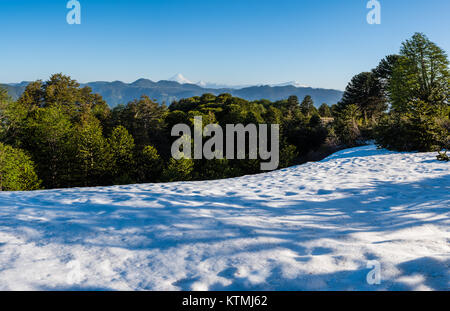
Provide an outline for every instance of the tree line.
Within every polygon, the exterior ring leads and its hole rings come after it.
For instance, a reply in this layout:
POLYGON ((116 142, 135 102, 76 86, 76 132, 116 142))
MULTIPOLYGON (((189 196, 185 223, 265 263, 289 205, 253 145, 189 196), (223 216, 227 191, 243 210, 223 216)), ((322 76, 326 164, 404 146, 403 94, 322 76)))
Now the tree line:
POLYGON ((63 74, 55 74, 47 81, 31 82, 17 101, 10 100, 5 90, 0 90, 0 190, 27 190, 189 180, 201 180, 227 178, 260 172, 260 160, 214 160, 172 159, 170 152, 171 143, 176 139, 170 135, 171 128, 178 123, 193 125, 194 116, 202 116, 203 124, 280 124, 280 168, 321 158, 338 149, 361 145, 372 139, 381 147, 405 151, 441 151, 449 146, 449 76, 447 54, 424 35, 418 33, 403 43, 399 54, 386 56, 374 70, 359 74, 352 79, 339 103, 330 107, 323 103, 318 110, 309 95, 300 101, 296 96, 273 102, 266 100, 249 101, 226 94, 218 95, 206 94, 176 101, 167 107, 145 96, 111 110, 102 97, 63 74))

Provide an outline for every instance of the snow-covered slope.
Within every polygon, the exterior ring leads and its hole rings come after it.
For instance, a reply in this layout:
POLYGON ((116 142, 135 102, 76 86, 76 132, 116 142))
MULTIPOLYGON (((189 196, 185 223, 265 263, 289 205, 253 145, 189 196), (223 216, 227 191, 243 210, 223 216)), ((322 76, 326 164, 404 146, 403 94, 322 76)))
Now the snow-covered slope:
POLYGON ((396 290, 449 289, 450 248, 449 244, 450 164, 435 161, 435 154, 394 153, 369 146, 342 151, 325 160, 266 174, 219 181, 192 182, 30 192, 26 193, 0 193, 0 290, 72 289, 161 290, 396 290), (369 285, 365 279, 370 270, 367 263, 374 260, 381 264, 381 285, 369 285))

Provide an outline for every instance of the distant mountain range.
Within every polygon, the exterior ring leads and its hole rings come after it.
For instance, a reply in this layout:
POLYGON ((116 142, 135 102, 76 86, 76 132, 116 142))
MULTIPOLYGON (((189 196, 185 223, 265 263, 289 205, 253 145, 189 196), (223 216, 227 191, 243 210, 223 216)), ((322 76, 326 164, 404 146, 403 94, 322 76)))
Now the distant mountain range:
MULTIPOLYGON (((235 96, 249 100, 254 100, 265 99, 273 101, 285 99, 292 95, 298 96, 301 101, 306 95, 310 95, 314 101, 316 106, 320 106, 323 103, 330 105, 337 103, 342 97, 343 91, 329 89, 313 88, 301 85, 297 82, 290 82, 277 85, 243 86, 230 86, 199 82, 196 85, 179 74, 168 80, 163 80, 156 82, 146 79, 140 79, 132 83, 125 83, 120 81, 108 82, 91 82, 81 85, 91 87, 94 93, 100 94, 106 101, 110 107, 114 107, 120 104, 125 104, 144 95, 156 100, 160 103, 164 103, 169 104, 175 100, 196 96, 200 96, 206 93, 211 93, 217 95, 224 93, 229 93, 235 96)), ((13 84, 6 84, 0 85, 6 88, 11 96, 16 99, 22 94, 25 89, 28 82, 13 84)))

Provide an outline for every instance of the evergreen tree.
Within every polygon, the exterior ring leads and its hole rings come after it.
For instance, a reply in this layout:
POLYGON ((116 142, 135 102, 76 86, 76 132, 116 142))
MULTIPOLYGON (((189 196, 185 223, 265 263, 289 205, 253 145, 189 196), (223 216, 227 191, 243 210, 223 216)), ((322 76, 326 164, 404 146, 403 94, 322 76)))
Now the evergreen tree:
POLYGON ((364 72, 354 76, 346 88, 342 100, 338 106, 345 107, 351 105, 355 105, 358 109, 363 117, 365 126, 369 124, 369 119, 373 124, 378 117, 387 109, 386 99, 384 95, 383 88, 380 82, 372 72, 364 72))
POLYGON ((333 116, 332 115, 330 107, 326 104, 325 103, 320 106, 318 111, 320 116, 325 118, 329 118, 333 116))
POLYGON ((222 179, 236 176, 237 170, 232 167, 229 160, 225 159, 213 159, 211 160, 194 161, 196 166, 194 168, 197 173, 198 179, 207 180, 222 179))
POLYGON ((392 107, 389 117, 386 117, 377 129, 377 144, 387 148, 405 151, 428 151, 439 150, 444 147, 449 136, 449 131, 444 125, 448 122, 450 79, 447 56, 444 51, 422 34, 416 33, 411 39, 404 42, 389 81, 389 94, 392 107))
POLYGON ((181 159, 177 160, 171 157, 168 163, 162 174, 162 180, 166 182, 181 181, 190 181, 193 177, 194 165, 194 161, 191 159, 181 159))
POLYGON ((399 61, 400 55, 389 55, 380 61, 379 65, 375 69, 371 70, 375 77, 379 82, 382 88, 383 95, 386 99, 390 98, 390 92, 389 94, 390 84, 394 70, 397 65, 399 61))
POLYGON ((447 155, 447 151, 441 152, 442 151, 438 151, 438 153, 437 160, 440 161, 444 162, 448 162, 450 161, 450 157, 447 155))
POLYGON ((358 121, 361 116, 359 109, 356 105, 352 104, 343 107, 338 114, 334 124, 335 132, 341 143, 349 147, 356 146, 360 144, 361 134, 360 127, 358 121))
POLYGON ((6 129, 6 124, 7 120, 6 111, 8 105, 9 99, 9 97, 6 89, 0 87, 0 141, 1 141, 5 134, 7 130, 6 129))
POLYGON ((2 87, 0 87, 0 103, 1 103, 7 100, 8 98, 9 100, 9 96, 8 93, 6 89, 2 87))
POLYGON ((394 112, 388 117, 384 118, 377 128, 377 144, 381 147, 393 150, 404 151, 423 151, 421 152, 441 150, 443 138, 449 136, 448 131, 440 127, 436 121, 436 117, 430 112, 431 106, 423 102, 419 102, 414 106, 414 110, 407 113, 400 113, 394 112))
POLYGON ((137 171, 139 178, 139 182, 154 182, 159 181, 162 172, 163 166, 163 162, 157 150, 152 146, 146 146, 142 151, 139 157, 138 162, 138 167, 137 171))
POLYGON ((315 108, 314 103, 311 97, 312 96, 307 95, 303 100, 301 104, 300 103, 300 108, 303 115, 307 116, 311 116, 312 114, 317 113, 317 109, 315 108))
POLYGON ((440 110, 445 109, 445 112, 449 104, 450 85, 449 62, 446 53, 434 43, 429 40, 426 36, 420 33, 416 33, 410 40, 406 40, 402 45, 400 56, 392 74, 389 91, 391 99, 392 109, 397 112, 402 113, 407 112, 420 102, 426 103, 440 110))
POLYGON ((297 158, 298 154, 296 147, 294 145, 290 145, 285 142, 283 142, 282 146, 280 149, 280 158, 279 169, 285 168, 290 166, 294 164, 295 159, 297 158))
POLYGON ((298 97, 294 95, 295 96, 290 96, 287 101, 287 109, 289 110, 293 110, 299 107, 300 104, 299 101, 298 97))

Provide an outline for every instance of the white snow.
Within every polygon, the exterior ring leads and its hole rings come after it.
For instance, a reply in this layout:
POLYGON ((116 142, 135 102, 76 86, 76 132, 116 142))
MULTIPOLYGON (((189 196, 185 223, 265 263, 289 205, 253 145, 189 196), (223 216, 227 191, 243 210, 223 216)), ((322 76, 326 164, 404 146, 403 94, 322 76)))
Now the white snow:
POLYGON ((0 193, 0 290, 317 290, 449 290, 450 250, 449 241, 450 165, 436 161, 434 153, 395 153, 366 146, 340 152, 323 161, 290 168, 270 173, 226 180, 215 181, 154 184, 12 193, 0 193), (366 280, 369 262, 375 260, 381 264, 381 284, 370 285, 366 280))
POLYGON ((168 80, 171 81, 178 82, 180 84, 194 84, 194 83, 186 78, 180 73, 177 74, 168 80))
POLYGON ((271 86, 275 87, 292 86, 299 88, 302 88, 309 87, 308 85, 300 83, 301 82, 295 81, 290 81, 288 82, 276 84, 272 84, 271 86))

